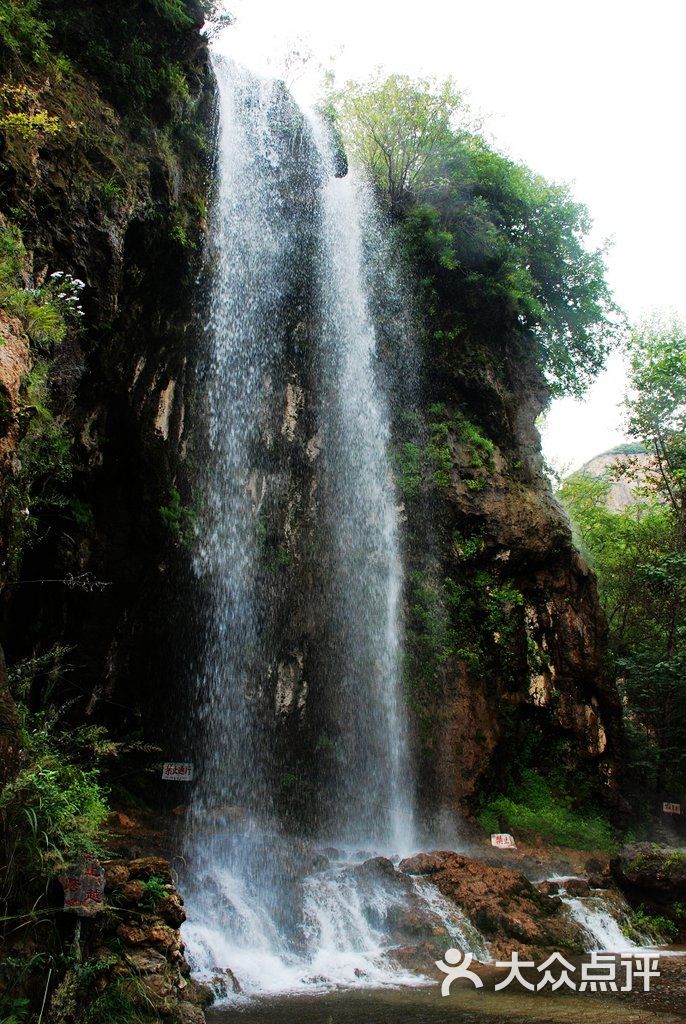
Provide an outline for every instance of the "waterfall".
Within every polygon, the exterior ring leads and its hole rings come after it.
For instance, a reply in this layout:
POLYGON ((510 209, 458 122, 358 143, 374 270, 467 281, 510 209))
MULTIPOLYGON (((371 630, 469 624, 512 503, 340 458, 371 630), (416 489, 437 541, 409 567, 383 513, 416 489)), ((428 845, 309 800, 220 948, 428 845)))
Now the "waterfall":
POLYGON ((205 642, 196 697, 197 729, 201 738, 202 777, 195 794, 195 810, 199 816, 224 803, 254 810, 270 807, 265 740, 260 719, 261 689, 266 675, 267 655, 261 637, 262 607, 256 585, 259 559, 257 528, 260 500, 259 448, 263 414, 269 398, 266 383, 281 342, 279 325, 281 305, 288 290, 289 255, 295 243, 279 192, 264 185, 280 161, 278 136, 283 105, 276 85, 256 78, 224 60, 216 64, 220 117, 217 159, 217 197, 211 217, 211 304, 207 332, 209 340, 207 372, 208 434, 202 485, 204 510, 199 534, 195 568, 203 583, 205 642))
MULTIPOLYGON (((185 829, 188 922, 184 932, 193 968, 210 979, 230 967, 247 990, 281 990, 304 984, 398 983, 414 977, 385 955, 394 944, 391 910, 408 896, 388 883, 317 853, 316 843, 406 853, 412 842, 412 791, 400 688, 402 570, 395 494, 389 463, 389 409, 372 311, 372 278, 380 274, 368 264, 375 223, 371 195, 354 173, 337 179, 325 127, 312 115, 303 115, 282 84, 259 79, 230 60, 214 57, 219 97, 216 188, 208 248, 210 296, 204 381, 207 428, 198 481, 202 498, 195 563, 201 620, 201 651, 194 695, 198 776, 185 829), (264 546, 265 519, 279 497, 297 488, 274 452, 298 429, 292 407, 281 430, 274 421, 284 363, 293 347, 295 309, 298 330, 308 332, 309 399, 315 424, 306 449, 314 468, 307 489, 300 480, 296 505, 310 499, 312 548, 306 572, 276 578, 264 546), (319 812, 306 842, 293 836, 275 795, 280 767, 290 755, 308 766, 319 812), (280 609, 292 606, 301 609, 315 656, 291 655, 295 670, 307 675, 298 701, 288 690, 277 654, 280 609)), ((432 901, 414 894, 431 921, 443 927, 432 901)))
POLYGON ((352 167, 342 179, 333 176, 334 156, 322 124, 311 118, 314 136, 327 173, 323 190, 319 268, 322 320, 323 451, 331 536, 327 573, 335 652, 328 666, 335 677, 328 691, 335 695, 339 758, 330 796, 331 808, 343 838, 390 843, 396 852, 412 847, 411 789, 400 699, 400 602, 402 579, 395 494, 388 461, 389 414, 379 383, 375 329, 369 309, 370 287, 365 271, 364 234, 373 224, 371 195, 352 167))
POLYGON ((624 930, 630 921, 630 907, 616 891, 595 891, 592 896, 577 898, 564 896, 563 900, 567 907, 572 918, 579 925, 582 935, 586 938, 586 949, 620 953, 650 947, 650 942, 646 936, 640 945, 627 935, 624 930))

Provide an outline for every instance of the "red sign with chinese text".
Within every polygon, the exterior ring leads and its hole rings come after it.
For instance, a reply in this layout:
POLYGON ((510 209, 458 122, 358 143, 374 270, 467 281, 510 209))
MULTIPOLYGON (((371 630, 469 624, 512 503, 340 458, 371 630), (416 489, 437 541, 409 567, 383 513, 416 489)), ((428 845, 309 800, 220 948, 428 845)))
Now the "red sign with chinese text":
POLYGON ((64 890, 64 910, 81 916, 92 917, 104 909, 105 873, 97 858, 93 856, 87 856, 78 869, 68 871, 57 877, 64 890))
POLYGON ((509 834, 500 833, 491 835, 491 845, 498 848, 507 849, 516 849, 516 845, 513 836, 509 834))
POLYGON ((189 763, 175 763, 169 762, 164 764, 161 776, 163 780, 170 781, 174 781, 187 782, 193 780, 193 764, 189 763))

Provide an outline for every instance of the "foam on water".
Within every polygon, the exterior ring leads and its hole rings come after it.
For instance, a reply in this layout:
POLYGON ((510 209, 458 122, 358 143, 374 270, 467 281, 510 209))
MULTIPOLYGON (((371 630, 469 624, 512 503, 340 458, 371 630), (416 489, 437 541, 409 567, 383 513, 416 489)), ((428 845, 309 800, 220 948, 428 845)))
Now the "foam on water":
MULTIPOLYGON (((225 925, 195 919, 184 924, 183 933, 188 957, 196 977, 216 986, 226 968, 230 968, 240 983, 241 995, 234 995, 229 981, 226 998, 239 1000, 256 995, 292 993, 302 991, 316 992, 339 988, 417 986, 436 981, 402 967, 393 959, 395 916, 408 908, 408 895, 392 875, 388 883, 357 873, 360 865, 340 864, 305 878, 302 883, 302 925, 295 939, 276 929, 271 914, 260 906, 259 897, 247 894, 242 880, 224 873, 220 879, 221 899, 225 904, 225 925)), ((462 912, 446 900, 434 885, 422 878, 399 877, 408 888, 414 912, 425 916, 427 933, 441 926, 446 931, 445 947, 456 946, 484 962, 491 960, 486 942, 462 912)))

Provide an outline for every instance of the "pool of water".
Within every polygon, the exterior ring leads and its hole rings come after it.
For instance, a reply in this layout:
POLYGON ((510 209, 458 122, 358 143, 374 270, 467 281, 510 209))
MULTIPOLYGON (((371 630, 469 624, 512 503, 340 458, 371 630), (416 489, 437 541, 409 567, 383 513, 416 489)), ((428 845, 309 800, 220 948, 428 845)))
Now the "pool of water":
POLYGON ((218 1008, 207 1012, 208 1024, 500 1024, 505 1021, 509 1024, 683 1024, 686 1014, 658 1009, 644 1003, 640 993, 633 995, 631 1004, 618 994, 607 995, 543 993, 535 994, 511 990, 497 993, 484 990, 459 989, 444 999, 437 988, 372 991, 346 991, 317 996, 296 996, 276 998, 253 999, 242 1006, 218 1008))

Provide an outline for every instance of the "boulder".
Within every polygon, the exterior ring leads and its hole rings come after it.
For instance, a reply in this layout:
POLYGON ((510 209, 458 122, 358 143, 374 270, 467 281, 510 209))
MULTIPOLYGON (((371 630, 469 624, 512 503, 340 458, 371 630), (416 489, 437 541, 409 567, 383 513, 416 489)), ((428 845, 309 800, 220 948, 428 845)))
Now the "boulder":
POLYGON ((644 906, 648 913, 665 916, 671 919, 679 930, 680 938, 686 937, 686 920, 677 912, 686 902, 686 849, 644 843, 627 845, 621 849, 619 855, 610 862, 610 871, 612 877, 631 905, 635 907, 644 906))
POLYGON ((145 894, 145 886, 143 881, 136 879, 137 880, 128 881, 121 885, 117 894, 117 901, 120 905, 127 906, 136 906, 141 902, 145 894))
POLYGON ((156 908, 157 913, 162 917, 166 924, 173 928, 179 928, 186 919, 186 914, 182 904, 182 899, 176 892, 168 893, 156 908))
POLYGON ((587 880, 579 878, 570 878, 564 880, 560 883, 561 887, 565 890, 568 895, 574 898, 583 898, 590 895, 590 886, 587 880))
POLYGON ((106 892, 109 892, 119 887, 128 881, 130 876, 128 867, 123 861, 105 862, 104 864, 106 892))
POLYGON ((169 884, 173 883, 169 862, 161 857, 149 856, 147 857, 141 857, 131 861, 128 866, 130 878, 146 881, 154 877, 159 877, 164 882, 169 884))
POLYGON ((408 874, 428 876, 445 897, 460 907, 488 941, 493 956, 509 959, 513 950, 534 958, 553 951, 583 952, 583 938, 578 927, 564 912, 560 899, 551 899, 518 872, 508 868, 492 866, 450 851, 437 851, 421 854, 401 861, 400 870, 408 874))

